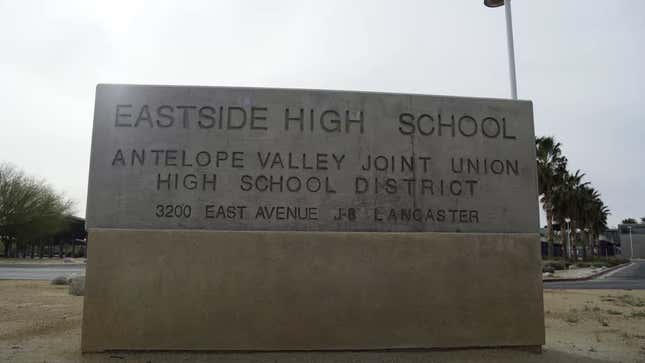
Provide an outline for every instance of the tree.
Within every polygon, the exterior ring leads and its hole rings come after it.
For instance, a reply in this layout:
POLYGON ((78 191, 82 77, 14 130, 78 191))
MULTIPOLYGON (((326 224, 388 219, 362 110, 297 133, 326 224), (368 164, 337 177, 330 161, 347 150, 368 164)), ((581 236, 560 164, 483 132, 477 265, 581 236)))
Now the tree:
POLYGON ((557 187, 562 183, 567 171, 566 172, 567 159, 562 155, 561 144, 556 142, 553 137, 540 137, 536 139, 536 151, 538 182, 538 189, 541 196, 541 201, 546 214, 547 226, 548 256, 553 257, 553 245, 554 241, 553 225, 554 211, 552 199, 557 187))
POLYGON ((577 258, 577 245, 581 245, 584 258, 597 251, 596 244, 599 234, 607 228, 607 218, 610 212, 608 207, 602 201, 600 192, 593 188, 588 181, 583 181, 585 174, 579 170, 572 174, 567 169, 567 158, 563 155, 561 144, 556 142, 553 137, 541 137, 536 139, 536 156, 538 180, 538 189, 543 207, 546 213, 547 223, 548 255, 553 257, 553 245, 554 239, 553 222, 557 221, 560 227, 560 233, 565 255, 568 259, 571 250, 573 258, 577 258), (565 233, 565 226, 569 227, 565 233))
MULTIPOLYGON (((592 240, 597 243, 600 234, 607 229, 607 219, 610 214, 609 208, 604 204, 600 198, 600 194, 594 202, 593 207, 592 217, 590 223, 590 228, 592 240)), ((597 244, 596 249, 599 253, 599 247, 597 244)))
POLYGON ((565 257, 569 257, 570 242, 571 242, 570 234, 566 234, 567 238, 565 240, 565 222, 569 222, 571 227, 572 219, 569 217, 575 213, 575 201, 576 187, 580 184, 581 180, 584 175, 578 171, 574 174, 567 173, 562 179, 554 188, 552 198, 553 216, 558 222, 561 228, 562 244, 563 244, 565 257))
POLYGON ((600 194, 597 190, 585 184, 579 188, 577 197, 578 211, 576 218, 578 220, 581 231, 585 238, 583 251, 586 258, 588 256, 587 252, 589 251, 593 254, 595 247, 595 243, 600 233, 607 228, 607 217, 609 214, 609 209, 603 204, 600 194))
POLYGON ((577 260, 577 250, 576 245, 581 241, 583 249, 583 254, 585 258, 594 253, 597 238, 607 227, 607 218, 610 213, 609 209, 602 200, 599 192, 590 186, 589 182, 583 182, 584 174, 578 170, 573 174, 567 173, 560 184, 555 186, 552 198, 552 202, 555 218, 563 227, 567 221, 569 225, 566 241, 563 237, 563 243, 565 247, 565 256, 569 258, 568 251, 572 249, 573 258, 577 260), (578 240, 578 229, 582 238, 578 240))
POLYGON ((627 218, 623 220, 622 219, 622 224, 635 224, 637 223, 635 219, 633 218, 627 218))
POLYGON ((16 256, 20 253, 26 255, 28 249, 36 243, 52 236, 64 229, 66 225, 65 218, 71 211, 72 203, 56 192, 46 183, 27 176, 23 173, 10 165, 2 164, 0 168, 0 233, 5 249, 5 256, 16 256))

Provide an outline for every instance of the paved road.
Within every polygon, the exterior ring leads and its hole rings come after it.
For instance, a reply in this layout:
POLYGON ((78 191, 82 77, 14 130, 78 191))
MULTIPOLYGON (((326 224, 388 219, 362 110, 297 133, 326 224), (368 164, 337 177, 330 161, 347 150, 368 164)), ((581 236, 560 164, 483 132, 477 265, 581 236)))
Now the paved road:
POLYGON ((75 274, 85 274, 85 266, 77 264, 52 264, 48 265, 28 264, 0 264, 0 280, 4 279, 19 280, 50 280, 58 276, 67 276, 75 274))
MULTIPOLYGON (((645 260, 635 260, 632 265, 596 279, 585 281, 545 282, 543 286, 547 289, 645 289, 645 260)), ((44 280, 50 280, 58 276, 64 275, 81 274, 85 274, 85 266, 76 264, 40 265, 0 264, 0 279, 44 280)))
POLYGON ((544 282, 544 289, 636 289, 640 290, 645 289, 645 260, 634 260, 632 265, 592 280, 582 281, 544 282))

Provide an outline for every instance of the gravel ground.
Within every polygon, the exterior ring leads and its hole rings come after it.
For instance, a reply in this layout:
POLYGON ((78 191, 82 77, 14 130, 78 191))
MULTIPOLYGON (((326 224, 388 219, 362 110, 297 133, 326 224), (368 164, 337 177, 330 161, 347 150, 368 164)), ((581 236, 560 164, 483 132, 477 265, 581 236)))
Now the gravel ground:
POLYGON ((15 362, 175 362, 180 361, 203 362, 450 362, 598 362, 606 361, 645 362, 645 291, 591 290, 547 290, 544 294, 547 332, 547 342, 542 354, 506 349, 482 349, 439 351, 349 352, 247 353, 194 353, 146 352, 138 353, 126 352, 80 355, 80 329, 82 313, 82 297, 68 295, 66 286, 53 286, 43 281, 0 281, 0 361, 15 362))

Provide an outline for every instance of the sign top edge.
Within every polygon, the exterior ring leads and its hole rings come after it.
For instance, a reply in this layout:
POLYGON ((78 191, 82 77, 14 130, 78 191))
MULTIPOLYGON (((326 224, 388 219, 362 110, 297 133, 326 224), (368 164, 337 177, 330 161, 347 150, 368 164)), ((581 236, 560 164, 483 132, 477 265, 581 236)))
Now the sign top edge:
POLYGON ((505 98, 483 97, 458 96, 450 95, 425 94, 421 93, 408 93, 404 92, 400 93, 392 92, 367 91, 355 90, 319 89, 297 88, 261 87, 231 86, 215 86, 193 85, 172 85, 150 84, 136 84, 114 83, 98 83, 96 86, 96 91, 102 88, 134 87, 159 88, 194 88, 217 89, 252 90, 275 91, 295 91, 312 92, 331 93, 338 92, 371 95, 388 95, 411 96, 423 96, 438 97, 452 99, 462 99, 504 102, 513 103, 527 103, 532 105, 532 100, 520 99, 516 100, 505 98))

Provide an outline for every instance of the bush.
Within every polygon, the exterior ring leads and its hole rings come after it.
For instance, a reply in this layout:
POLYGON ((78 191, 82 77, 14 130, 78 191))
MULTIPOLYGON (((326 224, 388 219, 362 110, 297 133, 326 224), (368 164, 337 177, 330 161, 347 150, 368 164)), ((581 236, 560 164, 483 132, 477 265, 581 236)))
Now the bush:
POLYGON ((542 272, 545 273, 554 273, 555 271, 555 269, 550 265, 545 265, 544 267, 543 265, 542 272))
POLYGON ((569 263, 565 261, 549 261, 543 264, 543 272, 551 272, 555 271, 556 270, 566 270, 570 264, 571 263, 569 263), (550 271, 552 268, 553 271, 550 271), (549 270, 544 270, 547 269, 549 270))
POLYGON ((633 312, 631 315, 632 318, 645 318, 645 311, 639 311, 637 312, 633 312))
POLYGON ((569 323, 572 324, 578 323, 580 319, 577 313, 577 310, 575 309, 570 309, 569 312, 566 313, 564 317, 564 320, 569 323))
POLYGON ((69 279, 65 276, 59 276, 55 278, 51 281, 52 286, 53 285, 68 285, 69 283, 69 279))
POLYGON ((630 261, 622 258, 612 257, 606 258, 608 257, 595 257, 588 260, 577 262, 575 266, 582 267, 597 267, 595 268, 604 267, 611 267, 623 264, 630 261))
POLYGON ((72 278, 69 287, 69 294, 72 295, 79 296, 83 296, 84 294, 85 282, 85 276, 77 276, 72 278))
POLYGON ((612 258, 607 261, 608 262, 610 266, 616 266, 621 264, 628 263, 629 261, 628 259, 620 258, 612 258))

